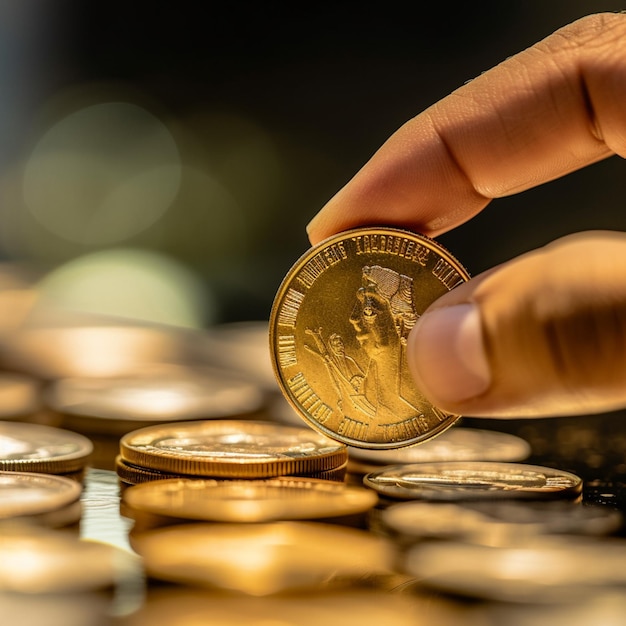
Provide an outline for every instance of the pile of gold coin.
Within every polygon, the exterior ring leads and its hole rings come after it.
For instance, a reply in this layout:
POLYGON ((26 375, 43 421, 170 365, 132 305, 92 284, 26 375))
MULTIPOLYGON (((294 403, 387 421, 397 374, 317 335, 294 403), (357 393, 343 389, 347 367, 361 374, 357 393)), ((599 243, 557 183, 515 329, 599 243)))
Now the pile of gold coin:
POLYGON ((521 606, 550 605, 553 624, 576 615, 577 601, 621 615, 626 606, 605 595, 623 587, 624 542, 617 536, 623 529, 623 516, 616 508, 585 503, 582 478, 571 472, 533 463, 529 441, 511 434, 474 428, 428 404, 411 381, 403 360, 407 332, 433 300, 469 277, 461 265, 435 242, 397 230, 373 228, 344 233, 311 249, 294 266, 279 289, 270 319, 190 331, 94 317, 37 317, 0 335, 0 404, 0 598, 3 608, 33 609, 34 623, 45 623, 49 598, 58 600, 50 614, 69 624, 113 623, 117 626, 262 623, 423 624, 548 623, 515 621, 521 606), (87 591, 113 586, 115 593, 88 600, 91 611, 82 610, 87 591), (481 603, 458 602, 461 595, 481 603))
POLYGON ((120 450, 116 461, 118 476, 125 482, 133 484, 158 479, 188 477, 207 477, 227 479, 254 479, 284 476, 301 476, 331 480, 344 480, 349 455, 345 445, 311 430, 254 420, 199 420, 141 428, 124 435, 120 440, 120 450))

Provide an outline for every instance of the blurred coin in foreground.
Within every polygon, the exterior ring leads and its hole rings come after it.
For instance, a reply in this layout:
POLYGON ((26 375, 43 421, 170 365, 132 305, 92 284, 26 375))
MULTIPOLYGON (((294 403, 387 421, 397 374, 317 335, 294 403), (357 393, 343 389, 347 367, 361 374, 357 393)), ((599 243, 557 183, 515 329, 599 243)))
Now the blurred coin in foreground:
POLYGON ((8 421, 0 421, 0 471, 23 471, 54 474, 63 474, 76 472, 84 468, 93 450, 93 444, 87 437, 71 431, 54 427, 36 424, 8 421))
POLYGON ((551 534, 606 535, 619 529, 622 522, 621 512, 599 505, 584 505, 567 500, 537 501, 485 501, 465 502, 461 504, 418 501, 399 502, 384 509, 380 517, 382 524, 396 536, 410 542, 429 538, 452 539, 489 545, 518 545, 532 537, 551 534))
POLYGON ((133 465, 181 475, 187 475, 238 478, 259 478, 326 471, 343 465, 347 460, 346 446, 311 430, 251 420, 200 420, 196 421, 145 427, 124 435, 120 441, 120 454, 123 460, 133 465))
POLYGON ((457 420, 458 416, 444 413, 430 403, 416 386, 408 368, 405 351, 409 332, 421 315, 432 302, 470 277, 458 261, 436 241, 407 231, 388 228, 362 228, 343 232, 318 243, 298 259, 282 281, 273 304, 269 325, 272 362, 281 391, 307 424, 326 435, 355 447, 386 449, 416 444, 441 433, 457 420))
POLYGON ((529 443, 520 437, 508 433, 458 426, 454 426, 435 437, 415 446, 386 450, 377 450, 349 447, 349 456, 372 465, 382 465, 458 461, 485 461, 508 462, 519 461, 528 457, 531 451, 529 443))
POLYGON ((408 572, 420 578, 423 585, 458 595, 500 601, 543 603, 578 601, 583 597, 605 590, 623 588, 626 583, 626 541, 612 538, 551 537, 538 539, 523 547, 505 548, 455 542, 428 542, 415 545, 407 552, 405 566, 408 572))
MULTIPOLYGON (((458 626, 458 610, 456 615, 452 607, 447 610, 441 605, 436 607, 432 599, 393 594, 372 589, 353 588, 332 591, 320 590, 310 590, 263 597, 246 596, 181 586, 150 588, 145 602, 140 609, 123 620, 119 626, 191 626, 195 624, 218 624, 222 626, 260 626, 279 625, 316 626, 340 622, 343 626, 379 626, 384 625, 405 626, 458 626)), ((464 622, 467 626, 475 625, 464 622)))
POLYGON ((250 382, 212 370, 178 366, 152 368, 123 377, 85 378, 65 378, 52 383, 46 391, 46 405, 64 417, 63 424, 89 431, 124 434, 141 426, 167 422, 203 419, 240 417, 253 414, 262 408, 263 398, 260 389, 250 382))
POLYGON ((104 543, 80 540, 72 533, 21 527, 3 527, 0 537, 0 591, 29 594, 75 593, 90 590, 106 589, 114 586, 130 571, 133 560, 131 555, 104 543))
POLYGON ((327 518, 352 515, 365 512, 374 507, 378 499, 376 493, 363 487, 351 486, 342 483, 298 477, 264 480, 237 480, 175 479, 158 481, 134 486, 123 492, 123 503, 138 512, 192 520, 227 522, 262 522, 327 518))
POLYGON ((196 522, 130 534, 131 547, 142 557, 148 576, 156 579, 198 586, 216 587, 261 596, 285 591, 321 587, 336 578, 346 581, 371 573, 388 573, 393 570, 395 551, 391 544, 365 531, 343 526, 313 522, 278 522, 251 524, 228 524, 196 522))
POLYGON ((486 498, 535 499, 560 497, 575 498, 582 492, 582 479, 571 473, 546 467, 513 463, 481 462, 471 462, 447 462, 386 466, 377 471, 364 475, 363 482, 383 496, 401 499, 447 500, 466 500, 486 498))
POLYGON ((66 477, 53 475, 28 472, 0 471, 0 520, 21 517, 42 515, 62 509, 78 502, 82 491, 80 483, 66 477))
POLYGON ((83 319, 82 324, 49 326, 25 326, 3 341, 0 353, 0 362, 13 369, 47 380, 67 377, 100 376, 116 376, 135 373, 142 368, 159 362, 178 362, 186 358, 187 341, 184 335, 166 327, 113 324, 100 321, 89 324, 83 319))

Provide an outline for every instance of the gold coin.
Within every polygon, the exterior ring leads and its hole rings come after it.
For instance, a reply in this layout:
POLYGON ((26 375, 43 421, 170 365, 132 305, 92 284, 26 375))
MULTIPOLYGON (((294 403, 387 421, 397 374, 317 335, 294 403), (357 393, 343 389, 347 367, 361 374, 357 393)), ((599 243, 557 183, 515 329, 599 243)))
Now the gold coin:
POLYGON ((397 555, 395 549, 389 542, 366 531, 339 525, 316 522, 281 521, 255 524, 192 523, 166 527, 139 533, 131 532, 129 537, 131 546, 142 558, 149 577, 172 582, 234 590, 256 596, 261 596, 290 590, 315 588, 326 585, 333 577, 358 578, 368 574, 392 572, 397 555))
MULTIPOLYGON (((188 476, 155 470, 148 468, 137 466, 126 462, 122 459, 121 455, 117 455, 115 459, 115 467, 119 480, 128 485, 134 485, 159 480, 187 478, 188 476)), ((311 472, 303 472, 303 476, 327 481, 342 482, 347 474, 348 461, 339 466, 325 471, 311 472)), ((210 478, 210 476, 199 475, 193 478, 210 478)), ((299 476, 299 474, 294 474, 294 476, 299 476)))
POLYGON ((361 487, 317 479, 298 477, 285 477, 266 480, 234 480, 182 479, 162 480, 134 486, 124 491, 123 500, 128 507, 142 513, 193 520, 225 522, 264 522, 284 520, 300 520, 336 517, 364 513, 376 505, 378 497, 374 491, 361 487))
POLYGON ((141 428, 122 437, 120 441, 120 454, 123 460, 133 465, 176 474, 236 478, 259 478, 317 472, 334 469, 347 462, 347 446, 311 430, 251 420, 200 420, 141 428))
POLYGON ((420 443, 442 432, 457 420, 458 416, 445 413, 428 402, 413 382, 405 357, 406 337, 419 317, 432 302, 469 278, 467 271, 439 243, 419 235, 389 228, 365 228, 345 232, 325 240, 305 253, 290 270, 278 290, 270 316, 270 345, 275 373, 284 395, 304 420, 319 432, 352 446, 377 449, 394 448, 420 443))
POLYGON ((78 501, 82 492, 82 487, 77 481, 61 476, 26 472, 0 471, 0 519, 8 519, 18 517, 44 514, 67 507, 78 501))
POLYGON ((53 474, 64 474, 76 472, 84 468, 93 450, 93 444, 88 438, 78 433, 59 428, 37 424, 7 421, 0 421, 0 470, 7 471, 28 471, 53 474))

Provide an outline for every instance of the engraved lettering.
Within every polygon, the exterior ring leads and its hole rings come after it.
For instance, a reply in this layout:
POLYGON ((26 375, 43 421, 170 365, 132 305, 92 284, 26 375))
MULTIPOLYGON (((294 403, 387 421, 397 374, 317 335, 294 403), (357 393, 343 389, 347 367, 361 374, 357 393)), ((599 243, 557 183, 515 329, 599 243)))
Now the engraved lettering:
POLYGON ((278 337, 278 359, 281 367, 284 368, 292 366, 297 364, 296 349, 295 339, 294 335, 284 335, 278 337))
POLYGON ((447 414, 442 411, 436 407, 432 406, 432 411, 437 420, 441 423, 447 421, 450 417, 451 416, 447 414))
POLYGON ((463 280, 457 271, 449 264, 444 259, 440 259, 432 270, 432 274, 437 278, 450 290, 457 286, 459 283, 463 282, 463 280))
POLYGON ((329 419, 333 412, 332 408, 325 404, 312 389, 305 378, 301 371, 299 373, 287 380, 287 384, 297 401, 318 423, 323 424, 329 419))
POLYGON ((338 434, 356 440, 365 441, 368 427, 366 423, 347 417, 344 417, 340 423, 337 430, 338 434))
POLYGON ((429 431, 429 426, 428 421, 425 416, 420 414, 420 415, 395 423, 380 424, 379 427, 382 431, 382 435, 385 441, 393 442, 398 441, 405 441, 414 438, 429 431))
POLYGON ((297 278, 302 284, 308 288, 312 286, 317 279, 328 269, 334 265, 347 258, 347 254, 343 242, 331 245, 321 251, 307 262, 300 271, 297 278))
POLYGON ((385 253, 392 256, 398 256, 417 263, 422 266, 425 266, 430 254, 430 250, 416 242, 390 235, 364 235, 351 238, 355 246, 355 254, 358 256, 378 252, 385 253))
POLYGON ((278 324, 295 327, 298 312, 304 298, 304 294, 295 290, 290 288, 285 295, 285 299, 281 306, 278 317, 278 324))

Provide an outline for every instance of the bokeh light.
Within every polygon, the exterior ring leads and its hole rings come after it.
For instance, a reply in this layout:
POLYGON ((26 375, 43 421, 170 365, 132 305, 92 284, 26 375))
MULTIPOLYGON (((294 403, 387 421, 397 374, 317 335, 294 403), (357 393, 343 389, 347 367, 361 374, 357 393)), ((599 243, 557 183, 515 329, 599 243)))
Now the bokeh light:
POLYGON ((103 102, 86 107, 68 115, 53 125, 37 142, 24 168, 23 189, 25 204, 40 224, 60 237, 86 245, 102 245, 122 241, 148 227, 161 217, 173 201, 180 185, 181 171, 180 156, 174 139, 163 122, 143 108, 130 102, 103 102))
POLYGON ((217 313, 216 304, 208 288, 198 276, 179 262, 158 253, 133 249, 111 249, 82 256, 59 267, 43 278, 39 283, 40 305, 44 308, 127 318, 153 323, 195 328, 212 323, 217 313))

